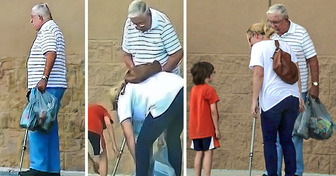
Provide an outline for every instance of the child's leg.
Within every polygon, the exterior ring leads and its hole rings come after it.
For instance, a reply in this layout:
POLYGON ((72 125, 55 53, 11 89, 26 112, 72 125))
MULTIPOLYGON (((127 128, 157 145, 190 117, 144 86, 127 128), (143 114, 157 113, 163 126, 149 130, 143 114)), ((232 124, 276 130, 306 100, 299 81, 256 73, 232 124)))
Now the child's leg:
POLYGON ((108 169, 107 156, 106 146, 105 139, 104 135, 102 135, 101 139, 100 143, 101 142, 102 151, 100 155, 99 170, 100 176, 107 176, 108 169))
POLYGON ((195 172, 195 176, 201 176, 202 165, 203 151, 196 151, 194 163, 195 172))
POLYGON ((205 176, 210 176, 211 174, 212 158, 213 151, 211 148, 210 150, 204 151, 203 165, 205 176))

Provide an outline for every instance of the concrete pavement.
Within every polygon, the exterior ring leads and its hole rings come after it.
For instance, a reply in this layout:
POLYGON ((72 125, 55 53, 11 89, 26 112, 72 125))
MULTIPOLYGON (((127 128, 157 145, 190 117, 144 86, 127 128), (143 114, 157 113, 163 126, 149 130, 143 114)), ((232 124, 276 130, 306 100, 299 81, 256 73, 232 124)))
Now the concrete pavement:
MULTIPOLYGON (((211 176, 247 176, 249 175, 249 171, 247 170, 231 170, 217 169, 213 169, 211 173, 211 176)), ((336 176, 336 175, 320 174, 308 173, 304 173, 304 176, 336 176)), ((264 171, 257 170, 253 170, 251 176, 262 176, 264 171)), ((195 176, 194 170, 192 168, 188 168, 187 171, 187 176, 195 176)), ((283 174, 284 176, 284 173, 283 174)))

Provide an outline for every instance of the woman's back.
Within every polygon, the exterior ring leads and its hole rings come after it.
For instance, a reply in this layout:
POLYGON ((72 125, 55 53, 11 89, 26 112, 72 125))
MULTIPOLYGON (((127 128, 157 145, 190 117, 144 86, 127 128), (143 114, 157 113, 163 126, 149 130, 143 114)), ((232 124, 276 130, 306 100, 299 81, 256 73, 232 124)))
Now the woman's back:
MULTIPOLYGON (((254 66, 260 66, 263 68, 264 76, 263 81, 262 88, 259 95, 260 103, 260 107, 265 111, 266 111, 274 106, 282 100, 288 96, 292 95, 296 97, 300 97, 299 92, 298 83, 292 84, 288 84, 281 80, 279 76, 273 71, 273 61, 272 57, 276 48, 274 40, 265 40, 254 44, 252 48, 251 54, 251 58, 249 66, 252 70, 254 66)), ((282 50, 290 54, 293 62, 296 63, 297 61, 295 54, 287 44, 279 40, 280 47, 282 50)))

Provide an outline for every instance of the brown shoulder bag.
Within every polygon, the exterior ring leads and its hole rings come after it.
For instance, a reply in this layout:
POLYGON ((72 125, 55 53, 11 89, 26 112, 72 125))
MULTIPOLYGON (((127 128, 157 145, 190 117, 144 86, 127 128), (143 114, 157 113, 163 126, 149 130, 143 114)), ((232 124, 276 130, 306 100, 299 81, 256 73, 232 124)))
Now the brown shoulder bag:
POLYGON ((161 64, 157 61, 152 62, 154 63, 148 63, 140 65, 135 66, 129 70, 128 71, 125 76, 125 82, 128 83, 139 83, 145 80, 153 75, 162 71, 162 69, 161 64))
POLYGON ((279 46, 279 41, 277 40, 275 40, 276 49, 272 58, 273 60, 273 69, 276 74, 285 82, 289 84, 293 84, 297 82, 298 80, 298 71, 297 67, 295 63, 291 61, 291 55, 288 53, 283 51, 279 46))

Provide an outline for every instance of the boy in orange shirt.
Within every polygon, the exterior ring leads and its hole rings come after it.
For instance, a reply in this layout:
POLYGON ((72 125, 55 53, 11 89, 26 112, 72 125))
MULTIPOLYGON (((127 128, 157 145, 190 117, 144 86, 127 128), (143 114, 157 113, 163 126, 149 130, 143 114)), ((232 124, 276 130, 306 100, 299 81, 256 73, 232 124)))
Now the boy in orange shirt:
POLYGON ((219 99, 214 88, 207 84, 213 81, 214 73, 215 75, 214 67, 211 63, 207 62, 199 62, 194 64, 191 70, 191 72, 195 86, 193 86, 190 92, 190 97, 189 106, 190 110, 189 129, 189 137, 192 141, 191 146, 192 149, 196 150, 196 153, 194 162, 195 172, 196 176, 201 176, 202 166, 203 165, 205 176, 210 176, 211 170, 213 150, 214 149, 220 146, 218 140, 221 136, 218 124, 218 114, 217 103, 219 99))
POLYGON ((98 173, 102 176, 107 176, 108 167, 107 158, 107 154, 106 147, 105 138, 103 134, 103 130, 107 128, 110 139, 112 139, 112 150, 116 152, 116 144, 114 136, 114 130, 112 125, 113 123, 112 117, 103 106, 95 104, 90 104, 88 107, 88 137, 91 144, 94 152, 94 156, 87 155, 89 156, 89 160, 93 163, 93 167, 96 173, 98 173))

